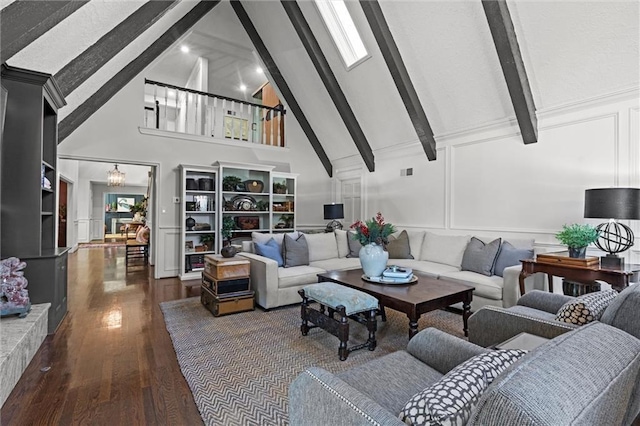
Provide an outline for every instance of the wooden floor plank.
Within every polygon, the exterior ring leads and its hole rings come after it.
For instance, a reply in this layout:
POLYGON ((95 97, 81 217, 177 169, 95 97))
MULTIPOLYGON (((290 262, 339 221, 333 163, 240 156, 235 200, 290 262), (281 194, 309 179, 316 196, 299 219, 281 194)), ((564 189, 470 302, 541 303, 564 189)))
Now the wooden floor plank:
POLYGON ((181 298, 182 286, 177 278, 154 280, 151 267, 127 273, 124 262, 124 248, 120 247, 80 249, 69 256, 68 279, 68 314, 54 336, 48 336, 0 411, 0 425, 52 424, 125 424, 129 425, 160 424, 203 424, 187 384, 180 370, 159 306, 159 302, 181 298), (48 371, 40 370, 50 366, 48 371))

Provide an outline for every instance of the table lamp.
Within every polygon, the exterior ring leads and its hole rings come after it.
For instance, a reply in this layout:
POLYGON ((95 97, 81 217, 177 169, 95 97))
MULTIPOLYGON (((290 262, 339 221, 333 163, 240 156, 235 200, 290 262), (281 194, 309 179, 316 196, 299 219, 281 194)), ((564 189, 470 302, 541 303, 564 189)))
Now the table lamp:
POLYGON ((332 232, 336 229, 343 229, 342 223, 336 219, 344 219, 344 213, 343 204, 337 204, 334 203, 330 204, 324 204, 324 220, 330 219, 331 220, 326 227, 325 232, 332 232))
POLYGON ((594 244, 608 254, 600 259, 602 268, 622 268, 625 260, 616 254, 626 251, 634 245, 634 234, 630 227, 616 220, 640 220, 640 189, 634 188, 600 188, 596 189, 586 189, 585 196, 584 218, 596 218, 609 219, 609 221, 601 224, 596 227, 601 234, 594 244))

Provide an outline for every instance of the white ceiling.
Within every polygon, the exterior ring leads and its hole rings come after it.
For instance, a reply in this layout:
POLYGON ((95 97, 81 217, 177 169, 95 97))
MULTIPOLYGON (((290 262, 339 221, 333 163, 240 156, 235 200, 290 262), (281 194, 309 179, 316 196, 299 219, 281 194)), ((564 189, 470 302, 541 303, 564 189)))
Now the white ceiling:
POLYGON ((161 56, 147 74, 149 79, 184 87, 199 56, 208 60, 208 71, 209 93, 245 100, 252 100, 251 95, 267 81, 265 74, 256 73, 256 68, 261 65, 258 57, 254 52, 252 44, 230 5, 228 1, 223 1, 204 17, 183 37, 161 56), (181 46, 187 46, 190 52, 186 53, 181 51, 181 46), (240 89, 241 84, 247 85, 247 89, 244 93, 240 89))

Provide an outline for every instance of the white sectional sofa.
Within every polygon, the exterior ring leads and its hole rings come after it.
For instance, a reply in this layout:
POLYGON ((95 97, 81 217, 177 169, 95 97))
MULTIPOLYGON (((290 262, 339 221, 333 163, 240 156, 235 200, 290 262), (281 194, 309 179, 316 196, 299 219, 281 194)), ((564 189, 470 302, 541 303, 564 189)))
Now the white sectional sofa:
MULTIPOLYGON (((256 303, 266 309, 298 303, 302 300, 297 291, 306 285, 317 282, 317 274, 332 270, 356 269, 360 267, 359 257, 348 257, 350 252, 347 231, 337 230, 333 233, 305 234, 309 252, 309 265, 280 268, 275 260, 254 253, 253 241, 243 241, 243 251, 239 254, 250 261, 252 288, 256 291, 256 303)), ((489 276, 461 269, 464 251, 472 236, 460 236, 440 235, 426 231, 407 231, 412 259, 389 259, 388 264, 406 267, 439 278, 458 281, 475 287, 472 305, 473 312, 485 305, 489 305, 508 308, 516 304, 519 294, 518 278, 521 268, 519 264, 505 268, 502 276, 495 275, 489 276)), ((546 285, 544 276, 537 274, 527 278, 525 282, 527 292, 531 289, 544 289, 546 285)), ((515 246, 533 248, 533 240, 507 240, 515 246)), ((255 237, 262 239, 272 237, 282 245, 283 234, 263 234, 255 237)))

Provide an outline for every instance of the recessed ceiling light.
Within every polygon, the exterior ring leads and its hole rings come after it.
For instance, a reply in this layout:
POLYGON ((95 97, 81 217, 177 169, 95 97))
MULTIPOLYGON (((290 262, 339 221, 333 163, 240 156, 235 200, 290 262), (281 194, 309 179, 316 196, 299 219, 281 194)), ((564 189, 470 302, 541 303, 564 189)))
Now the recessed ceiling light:
POLYGON ((182 48, 180 48, 183 53, 188 53, 190 50, 188 46, 184 45, 182 46, 180 47, 182 48))
POLYGON ((243 84, 240 85, 240 90, 244 92, 245 91, 247 90, 247 86, 243 84))
POLYGON ((264 71, 259 65, 256 69, 256 72, 259 74, 263 74, 264 72, 264 71))

